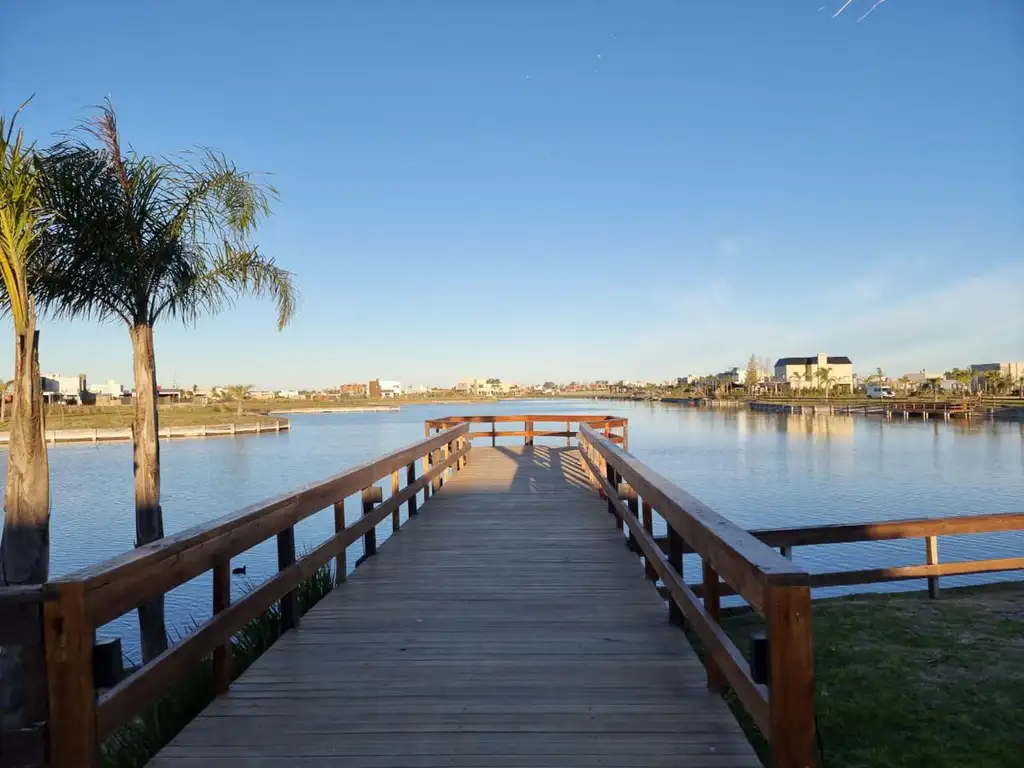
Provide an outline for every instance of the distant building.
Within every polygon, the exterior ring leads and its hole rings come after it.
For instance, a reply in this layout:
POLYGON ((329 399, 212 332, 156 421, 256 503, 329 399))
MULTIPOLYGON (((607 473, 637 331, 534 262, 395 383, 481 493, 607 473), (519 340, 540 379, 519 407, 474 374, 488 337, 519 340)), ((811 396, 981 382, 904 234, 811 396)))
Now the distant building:
POLYGON ((366 397, 368 393, 368 387, 366 384, 356 383, 350 383, 348 384, 342 384, 339 388, 340 395, 354 397, 366 397))
POLYGON ((87 391, 93 395, 104 396, 112 398, 120 398, 124 391, 124 386, 112 379, 104 383, 88 385, 87 391))
POLYGON ((1013 362, 1002 362, 971 365, 972 379, 972 389, 978 389, 995 378, 1000 378, 1004 380, 1008 380, 1011 386, 1021 386, 1022 378, 1024 378, 1024 362, 1020 361, 1013 362))
POLYGON ((277 396, 284 399, 298 399, 301 397, 301 393, 296 390, 282 390, 277 393, 277 396))
POLYGON ((368 389, 370 399, 376 399, 400 397, 403 392, 401 383, 397 381, 375 379, 369 382, 368 389))
POLYGON ((821 352, 813 357, 793 357, 781 358, 776 362, 774 373, 777 381, 789 384, 792 389, 820 388, 822 384, 817 374, 819 369, 829 368, 833 379, 833 386, 853 388, 853 364, 848 356, 828 356, 821 352))
POLYGON ((41 388, 45 402, 55 403, 78 404, 82 402, 84 394, 88 392, 85 373, 77 376, 63 376, 57 372, 41 375, 41 388))
POLYGON ((247 393, 249 398, 255 400, 267 400, 275 398, 276 394, 273 390, 251 390, 247 393))
POLYGON ((738 367, 734 367, 724 372, 719 373, 715 376, 720 384, 724 386, 741 385, 743 384, 744 373, 740 371, 738 367))
MULTIPOLYGON (((455 386, 456 391, 462 393, 482 397, 489 397, 495 395, 494 386, 485 379, 472 378, 458 381, 455 386)), ((500 390, 500 380, 498 386, 500 390)))

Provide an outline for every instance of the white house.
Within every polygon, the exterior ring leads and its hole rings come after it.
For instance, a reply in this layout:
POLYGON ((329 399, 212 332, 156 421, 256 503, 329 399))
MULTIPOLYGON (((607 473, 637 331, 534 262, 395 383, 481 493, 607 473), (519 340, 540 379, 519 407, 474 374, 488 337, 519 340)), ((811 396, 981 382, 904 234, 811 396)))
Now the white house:
POLYGON ((853 364, 848 356, 829 356, 819 352, 815 357, 793 357, 781 358, 776 362, 774 373, 777 381, 789 384, 792 389, 820 388, 822 384, 817 374, 817 370, 829 368, 833 386, 853 388, 853 364))
POLYGON ((105 383, 93 384, 89 385, 87 391, 91 394, 117 398, 122 397, 124 386, 112 379, 105 383))
POLYGON ((402 385, 399 381, 382 380, 378 380, 378 383, 380 391, 380 396, 385 398, 394 397, 400 397, 403 393, 402 385))

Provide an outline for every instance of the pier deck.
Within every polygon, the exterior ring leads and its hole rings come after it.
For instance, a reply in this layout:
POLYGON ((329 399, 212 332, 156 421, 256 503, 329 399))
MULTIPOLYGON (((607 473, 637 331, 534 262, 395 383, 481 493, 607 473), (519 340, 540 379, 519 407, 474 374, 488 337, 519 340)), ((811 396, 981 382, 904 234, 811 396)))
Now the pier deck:
POLYGON ((282 765, 412 766, 756 766, 760 764, 721 697, 708 693, 704 668, 680 631, 668 623, 666 608, 587 480, 575 447, 474 448, 468 465, 447 483, 415 518, 302 619, 300 629, 288 633, 150 763, 155 768, 282 765))

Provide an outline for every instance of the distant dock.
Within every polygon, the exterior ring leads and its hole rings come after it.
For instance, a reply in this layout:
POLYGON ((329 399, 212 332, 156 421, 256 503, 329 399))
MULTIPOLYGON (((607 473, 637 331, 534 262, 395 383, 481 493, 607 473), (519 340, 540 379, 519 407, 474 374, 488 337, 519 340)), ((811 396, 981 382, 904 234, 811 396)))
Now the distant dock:
POLYGON ((348 407, 329 407, 282 409, 277 409, 268 412, 268 415, 289 414, 314 414, 337 413, 374 412, 393 412, 400 411, 400 407, 396 406, 370 406, 348 407))
MULTIPOLYGON (((290 429, 290 422, 285 419, 278 419, 273 423, 198 425, 163 427, 159 429, 159 439, 164 440, 186 438, 229 437, 243 435, 276 434, 290 429)), ((48 429, 44 431, 45 441, 50 444, 65 443, 89 443, 127 441, 132 440, 132 431, 130 427, 112 428, 48 429)), ((1 432, 0 437, 0 445, 8 445, 10 437, 10 432, 1 432)))

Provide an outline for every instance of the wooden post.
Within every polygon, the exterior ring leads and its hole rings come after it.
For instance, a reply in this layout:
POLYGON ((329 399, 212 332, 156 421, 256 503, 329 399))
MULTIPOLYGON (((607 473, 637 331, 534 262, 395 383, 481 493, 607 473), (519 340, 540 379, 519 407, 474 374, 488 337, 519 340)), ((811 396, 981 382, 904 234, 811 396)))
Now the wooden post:
POLYGON ((571 447, 571 422, 567 420, 565 424, 566 428, 566 447, 571 447))
MULTIPOLYGON (((939 561, 938 555, 937 536, 934 535, 925 537, 926 549, 926 563, 929 565, 938 565, 939 561)), ((939 576, 928 577, 928 594, 931 599, 937 599, 939 595, 939 576)))
MULTIPOLYGON (((277 534, 278 569, 283 570, 295 562, 295 550, 294 527, 289 527, 277 534)), ((297 591, 293 589, 281 599, 280 604, 282 627, 282 633, 298 626, 300 614, 299 609, 297 591)))
POLYGON ((99 746, 97 732, 96 702, 92 661, 95 632, 86 615, 84 583, 57 582, 53 585, 57 597, 44 603, 44 641, 47 672, 49 757, 49 768, 96 768, 99 764, 99 746))
MULTIPOLYGON (((416 462, 414 461, 408 464, 406 468, 406 478, 407 486, 413 484, 416 480, 416 462)), ((408 500, 408 516, 410 517, 418 515, 417 506, 417 499, 415 494, 408 500)))
MULTIPOLYGON (((437 493, 440 488, 441 483, 441 479, 440 475, 436 475, 431 482, 431 491, 432 495, 437 493)), ((437 451, 431 451, 429 454, 429 463, 432 468, 437 462, 437 451)))
MULTIPOLYGON (((643 518, 642 523, 645 531, 653 537, 653 510, 651 505, 647 502, 643 500, 642 507, 642 512, 643 518)), ((657 573, 649 559, 645 555, 645 575, 648 580, 652 581, 656 581, 658 577, 657 573)))
POLYGON ((496 447, 496 422, 492 420, 491 424, 492 430, 491 429, 492 435, 492 447, 496 447))
MULTIPOLYGON (((392 496, 396 496, 399 491, 399 473, 396 469, 391 476, 391 492, 392 496)), ((400 512, 397 506, 395 510, 392 514, 392 532, 397 533, 400 528, 400 512)))
MULTIPOLYGON (((681 536, 677 533, 671 525, 667 524, 668 542, 668 560, 670 565, 682 578, 683 570, 683 544, 681 536)), ((684 626, 684 620, 682 612, 670 595, 669 600, 669 622, 680 627, 684 626)))
MULTIPOLYGON (((614 468, 606 462, 604 464, 605 477, 613 489, 617 489, 616 473, 614 468)), ((607 498, 608 513, 617 516, 615 505, 617 504, 617 499, 610 495, 607 498)))
POLYGON ((534 443, 533 431, 534 425, 534 421, 524 421, 524 429, 525 433, 524 444, 527 446, 532 446, 534 443))
MULTIPOLYGON (((335 586, 342 584, 347 580, 347 548, 343 546, 335 557, 335 586)), ((334 516, 334 529, 336 534, 340 533, 346 528, 344 498, 333 504, 334 516)))
MULTIPOLYGON (((720 624, 720 583, 718 574, 707 560, 703 560, 703 599, 705 610, 709 614, 716 624, 720 624)), ((709 691, 720 694, 724 693, 726 686, 725 676, 711 654, 706 654, 705 663, 707 674, 707 683, 709 691)))
POLYGON ((783 556, 792 561, 793 557, 792 549, 792 545, 781 545, 780 548, 780 552, 783 556))
MULTIPOLYGON (((232 673, 232 663, 231 642, 229 637, 225 642, 214 649, 212 664, 212 678, 214 695, 220 695, 227 692, 230 686, 232 673)), ((213 569, 213 579, 212 614, 216 615, 229 607, 231 600, 231 571, 229 558, 223 558, 215 563, 213 569)))
POLYGON ((629 446, 628 437, 628 422, 624 421, 622 428, 622 435, 623 439, 622 446, 624 451, 628 451, 629 446))
MULTIPOLYGON (((362 491, 362 516, 364 517, 372 512, 375 504, 382 500, 382 492, 380 488, 376 486, 370 486, 362 491)), ((373 556, 377 554, 376 531, 375 525, 364 534, 364 558, 373 556)))
MULTIPOLYGON (((620 531, 624 529, 624 522, 619 512, 618 499, 615 499, 615 502, 612 508, 614 515, 615 513, 616 527, 620 531)), ((617 490, 622 481, 622 477, 617 471, 613 470, 613 474, 612 481, 613 487, 617 490)))
POLYGON ((766 588, 764 612, 769 642, 769 741, 771 745, 770 768, 811 768, 817 764, 815 729, 815 699, 811 621, 811 599, 809 586, 770 586, 766 588))
MULTIPOLYGON (((422 475, 426 475, 429 471, 430 463, 430 452, 424 455, 422 459, 423 465, 422 475)), ((424 502, 431 497, 432 485, 433 484, 429 483, 424 488, 424 502)))
MULTIPOLYGON (((628 508, 634 517, 639 518, 639 500, 636 490, 630 485, 627 489, 626 499, 628 508)), ((628 543, 630 550, 638 554, 641 552, 640 548, 634 535, 631 529, 628 536, 628 543)))

